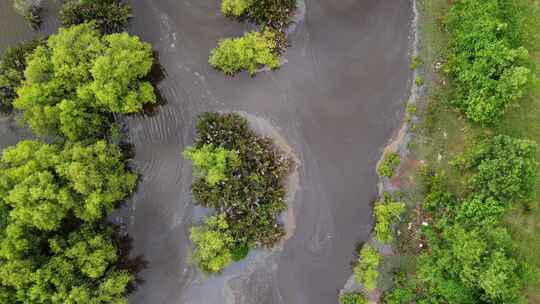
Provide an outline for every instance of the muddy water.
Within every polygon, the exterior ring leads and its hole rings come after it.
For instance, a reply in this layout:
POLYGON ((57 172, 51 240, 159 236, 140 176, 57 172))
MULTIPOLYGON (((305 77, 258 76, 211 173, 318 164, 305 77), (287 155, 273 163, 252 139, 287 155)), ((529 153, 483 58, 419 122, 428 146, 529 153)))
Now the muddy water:
MULTIPOLYGON (((355 242, 366 240, 372 227, 371 204, 377 193, 375 165, 382 148, 399 126, 410 83, 409 57, 412 14, 410 0, 305 0, 306 15, 290 35, 292 46, 285 55, 286 63, 279 71, 258 74, 254 79, 244 74, 233 77, 226 77, 207 66, 208 52, 220 38, 240 34, 250 26, 229 20, 219 15, 219 0, 132 0, 135 16, 130 30, 152 44, 158 52, 165 76, 158 86, 166 102, 153 115, 128 117, 129 139, 134 145, 136 156, 132 164, 143 175, 140 187, 133 199, 115 219, 125 224, 133 238, 136 253, 144 254, 150 266, 141 274, 146 281, 130 299, 130 303, 197 304, 232 303, 267 304, 332 304, 349 276, 355 242), (299 159, 300 187, 297 192, 294 207, 296 230, 283 246, 273 251, 256 251, 244 262, 236 264, 221 277, 203 278, 188 263, 188 229, 200 211, 193 207, 189 190, 191 167, 179 154, 193 139, 197 114, 204 111, 242 111, 263 119, 277 129, 299 159)), ((26 30, 5 30, 21 22, 4 18, 6 0, 0 0, 0 46, 30 37, 26 30)), ((2 130, 0 141, 4 146, 15 138, 11 131, 2 130)))

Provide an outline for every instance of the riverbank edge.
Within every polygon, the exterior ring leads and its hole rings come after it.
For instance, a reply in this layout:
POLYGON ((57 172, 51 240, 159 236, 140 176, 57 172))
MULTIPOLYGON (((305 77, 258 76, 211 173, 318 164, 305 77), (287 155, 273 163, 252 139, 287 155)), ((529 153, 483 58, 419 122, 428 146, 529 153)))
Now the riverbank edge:
MULTIPOLYGON (((390 288, 394 270, 396 266, 393 258, 395 255, 395 241, 389 244, 384 244, 377 240, 374 231, 366 243, 377 249, 381 257, 381 262, 382 266, 379 269, 378 287, 369 293, 361 284, 356 283, 354 273, 349 277, 344 287, 339 291, 339 295, 347 293, 359 293, 364 294, 370 303, 380 303, 384 291, 390 288)), ((380 157, 376 165, 377 169, 384 160, 385 154, 393 152, 398 154, 400 159, 400 164, 395 170, 394 176, 397 176, 402 169, 403 165, 409 158, 410 153, 409 144, 413 137, 416 123, 419 119, 417 115, 406 110, 403 116, 403 122, 396 133, 393 135, 383 149, 380 157)), ((407 110, 411 107, 416 108, 424 99, 425 93, 425 84, 416 81, 420 76, 420 71, 416 68, 411 68, 411 83, 407 101, 405 104, 407 110)), ((420 42, 419 17, 418 5, 417 0, 411 0, 413 18, 411 26, 411 41, 410 54, 411 60, 418 58, 420 51, 419 46, 420 42)), ((396 194, 401 188, 392 183, 392 179, 383 176, 377 172, 378 180, 378 199, 382 199, 385 193, 396 194)))

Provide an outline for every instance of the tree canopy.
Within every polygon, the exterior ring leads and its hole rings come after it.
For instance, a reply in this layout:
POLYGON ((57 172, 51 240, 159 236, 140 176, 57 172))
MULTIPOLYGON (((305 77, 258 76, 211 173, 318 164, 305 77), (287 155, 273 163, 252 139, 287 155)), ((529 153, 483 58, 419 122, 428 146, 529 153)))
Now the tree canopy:
POLYGON ((101 36, 92 24, 82 24, 65 29, 61 28, 58 33, 49 37, 46 46, 39 46, 28 59, 24 82, 17 92, 18 96, 14 103, 15 108, 22 110, 24 119, 37 135, 61 135, 72 141, 97 137, 104 131, 112 113, 133 113, 141 110, 145 104, 154 103, 156 99, 152 85, 145 79, 151 68, 153 61, 150 45, 142 42, 135 36, 130 36, 126 33, 105 35, 101 36))

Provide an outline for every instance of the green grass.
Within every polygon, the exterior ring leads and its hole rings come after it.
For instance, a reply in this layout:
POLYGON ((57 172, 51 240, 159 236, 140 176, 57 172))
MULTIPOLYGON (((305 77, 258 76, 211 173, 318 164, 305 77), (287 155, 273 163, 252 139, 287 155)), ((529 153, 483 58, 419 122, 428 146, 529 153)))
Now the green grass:
MULTIPOLYGON (((401 235, 398 241, 398 249, 401 255, 402 268, 410 274, 415 272, 416 255, 419 251, 420 240, 414 228, 420 225, 421 219, 414 204, 422 199, 422 185, 417 169, 423 164, 446 173, 451 190, 456 193, 463 193, 463 177, 450 166, 449 162, 480 138, 495 134, 506 134, 514 137, 531 139, 540 143, 540 87, 537 83, 527 97, 520 101, 519 107, 509 109, 495 127, 483 128, 468 122, 461 113, 449 105, 449 96, 452 90, 452 84, 437 67, 437 63, 444 63, 447 39, 445 32, 441 28, 443 18, 451 2, 447 0, 418 0, 420 36, 419 56, 424 64, 415 65, 424 81, 427 92, 418 105, 417 114, 420 119, 417 126, 414 140, 410 145, 413 161, 417 166, 403 172, 404 189, 409 199, 408 213, 404 215, 405 220, 400 226, 401 235), (413 224, 413 229, 408 229, 409 222, 413 224)), ((530 265, 531 269, 540 270, 540 207, 538 201, 540 190, 540 184, 534 201, 518 204, 509 213, 506 221, 512 233, 516 247, 516 254, 530 265)), ((540 279, 536 276, 532 276, 524 291, 530 303, 540 303, 540 279)), ((532 22, 526 30, 529 37, 527 48, 538 50, 540 27, 532 22)), ((515 0, 529 7, 530 13, 534 14, 540 11, 540 0, 515 0)), ((539 65, 540 63, 540 54, 537 50, 533 55, 539 65)))

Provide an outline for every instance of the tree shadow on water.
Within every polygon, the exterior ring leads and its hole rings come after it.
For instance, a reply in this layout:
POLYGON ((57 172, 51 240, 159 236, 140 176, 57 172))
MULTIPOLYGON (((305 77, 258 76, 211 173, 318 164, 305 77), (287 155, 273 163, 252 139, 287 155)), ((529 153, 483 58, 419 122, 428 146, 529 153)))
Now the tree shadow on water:
POLYGON ((137 290, 139 286, 145 283, 144 279, 140 276, 140 272, 148 267, 148 261, 144 259, 143 255, 132 256, 131 252, 133 248, 133 240, 130 236, 126 234, 121 232, 118 226, 115 232, 115 236, 117 244, 119 260, 118 258, 118 268, 128 272, 135 278, 128 284, 127 289, 127 293, 130 294, 137 290))
POLYGON ((156 96, 156 102, 151 104, 145 104, 143 108, 142 114, 146 116, 153 116, 157 114, 158 107, 162 106, 168 103, 167 101, 161 92, 158 86, 167 76, 165 68, 160 64, 159 55, 159 51, 153 50, 153 64, 150 72, 147 77, 147 81, 148 81, 152 84, 154 88, 154 92, 156 96))

